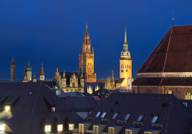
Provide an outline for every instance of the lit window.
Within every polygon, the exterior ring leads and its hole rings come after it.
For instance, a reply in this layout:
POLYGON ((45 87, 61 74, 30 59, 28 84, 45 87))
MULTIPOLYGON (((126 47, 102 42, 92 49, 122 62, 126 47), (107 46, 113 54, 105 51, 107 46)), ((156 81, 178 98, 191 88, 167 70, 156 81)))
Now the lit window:
POLYGON ((51 111, 54 112, 56 111, 56 108, 55 107, 51 107, 51 111))
POLYGON ((97 118, 100 116, 101 112, 97 112, 96 117, 97 118))
POLYGON ((5 132, 6 128, 6 124, 2 123, 0 125, 0 132, 5 132))
POLYGON ((57 132, 62 132, 63 130, 63 124, 58 124, 57 127, 57 132))
POLYGON ((101 88, 97 85, 95 89, 95 91, 97 91, 101 88))
POLYGON ((140 115, 137 119, 138 122, 141 122, 142 121, 144 116, 142 115, 140 115))
POLYGON ((106 114, 106 112, 103 112, 101 116, 101 118, 105 118, 106 114))
POLYGON ((115 134, 115 128, 113 127, 109 127, 108 130, 108 134, 115 134))
POLYGON ((126 114, 124 120, 127 121, 130 117, 131 115, 130 114, 126 114))
POLYGON ((118 113, 115 113, 112 118, 114 120, 118 115, 118 113))
POLYGON ((80 134, 84 134, 85 132, 85 125, 83 124, 79 124, 79 132, 80 134))
POLYGON ((168 90, 167 93, 167 94, 171 94, 169 95, 173 94, 173 91, 172 90, 168 90))
POLYGON ((152 120, 152 124, 155 124, 157 122, 158 118, 158 116, 154 116, 152 120))
POLYGON ((52 128, 51 129, 51 125, 45 125, 44 130, 45 133, 50 133, 52 128))
POLYGON ((69 131, 73 131, 74 129, 74 124, 71 124, 70 122, 69 127, 69 131))
POLYGON ((9 105, 5 105, 4 110, 6 112, 10 112, 11 110, 11 106, 9 105))
POLYGON ((125 134, 132 134, 134 132, 130 129, 126 129, 125 132, 125 134))
POLYGON ((99 134, 99 126, 97 125, 93 125, 93 134, 99 134))

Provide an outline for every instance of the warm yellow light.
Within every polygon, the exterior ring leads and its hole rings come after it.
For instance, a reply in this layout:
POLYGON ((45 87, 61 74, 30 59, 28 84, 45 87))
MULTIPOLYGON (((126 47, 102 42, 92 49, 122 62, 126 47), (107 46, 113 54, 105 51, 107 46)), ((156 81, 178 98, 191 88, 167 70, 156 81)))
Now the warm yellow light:
POLYGON ((4 110, 6 112, 10 112, 11 110, 11 106, 9 105, 5 105, 4 110))
POLYGON ((69 131, 73 131, 74 129, 74 124, 71 124, 70 122, 69 127, 69 131))
POLYGON ((0 132, 5 132, 6 128, 6 126, 3 122, 1 125, 0 123, 0 132))
POLYGON ((45 133, 50 133, 52 128, 51 125, 45 125, 44 130, 45 133))
POLYGON ((57 132, 63 132, 63 124, 58 124, 57 127, 57 132))

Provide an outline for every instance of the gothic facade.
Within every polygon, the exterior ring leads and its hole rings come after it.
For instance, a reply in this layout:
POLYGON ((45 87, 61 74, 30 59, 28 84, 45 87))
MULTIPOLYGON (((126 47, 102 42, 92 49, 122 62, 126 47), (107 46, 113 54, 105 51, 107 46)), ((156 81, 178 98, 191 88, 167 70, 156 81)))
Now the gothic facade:
POLYGON ((96 74, 94 70, 94 50, 92 46, 91 45, 90 37, 88 31, 88 26, 86 26, 85 34, 84 35, 82 47, 79 57, 79 69, 80 73, 84 74, 85 78, 85 81, 88 83, 95 83, 97 81, 96 76, 96 74))
POLYGON ((83 74, 79 74, 78 72, 62 72, 57 69, 55 74, 55 78, 54 78, 57 83, 57 87, 60 89, 61 89, 65 92, 82 92, 82 93, 84 92, 85 80, 83 74))

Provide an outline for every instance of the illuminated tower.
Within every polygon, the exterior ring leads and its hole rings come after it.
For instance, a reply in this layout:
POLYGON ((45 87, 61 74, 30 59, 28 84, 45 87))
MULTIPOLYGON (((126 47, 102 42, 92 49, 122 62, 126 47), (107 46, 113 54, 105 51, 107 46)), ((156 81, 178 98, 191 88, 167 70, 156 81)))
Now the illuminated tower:
POLYGON ((88 31, 88 26, 86 26, 84 37, 83 41, 82 48, 81 52, 79 56, 79 65, 80 73, 83 73, 85 76, 85 82, 90 83, 96 82, 96 75, 94 71, 94 50, 91 45, 90 39, 88 31))
POLYGON ((11 61, 10 70, 10 80, 13 81, 15 80, 15 67, 16 63, 14 59, 11 61))
POLYGON ((120 70, 119 69, 120 73, 120 79, 122 80, 121 85, 122 88, 127 88, 125 89, 131 88, 132 78, 132 60, 131 55, 128 49, 127 33, 125 30, 124 39, 123 50, 121 51, 120 60, 120 68, 119 66, 120 70))
POLYGON ((43 81, 45 80, 44 67, 42 63, 40 70, 40 80, 43 81))
POLYGON ((31 69, 30 64, 27 64, 25 71, 25 74, 24 81, 31 81, 32 79, 32 67, 31 69))

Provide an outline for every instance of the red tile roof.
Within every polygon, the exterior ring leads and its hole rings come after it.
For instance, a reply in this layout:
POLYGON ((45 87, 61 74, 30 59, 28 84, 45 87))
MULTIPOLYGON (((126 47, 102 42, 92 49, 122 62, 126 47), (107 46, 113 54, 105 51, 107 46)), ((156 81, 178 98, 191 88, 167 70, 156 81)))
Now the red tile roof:
POLYGON ((158 46, 150 56, 139 71, 138 72, 138 73, 157 72, 192 72, 192 26, 177 26, 175 27, 174 27, 167 33, 158 46))

